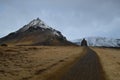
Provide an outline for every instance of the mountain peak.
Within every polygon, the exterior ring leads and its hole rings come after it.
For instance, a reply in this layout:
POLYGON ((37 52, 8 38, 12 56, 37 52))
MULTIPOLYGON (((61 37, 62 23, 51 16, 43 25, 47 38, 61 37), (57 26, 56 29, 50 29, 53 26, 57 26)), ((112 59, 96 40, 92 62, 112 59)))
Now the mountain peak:
POLYGON ((31 27, 34 28, 38 28, 39 27, 45 29, 50 29, 52 27, 50 27, 41 20, 39 18, 35 18, 37 19, 34 19, 31 21, 26 25, 22 28, 17 31, 19 32, 23 32, 27 30, 31 27))
POLYGON ((4 37, 0 39, 0 44, 6 43, 6 44, 21 45, 74 45, 74 44, 68 41, 67 40, 61 33, 61 32, 50 27, 41 20, 39 18, 35 18, 37 19, 34 19, 26 25, 22 27, 22 28, 17 31, 11 33, 4 37))
POLYGON ((36 20, 40 20, 38 16, 36 20))

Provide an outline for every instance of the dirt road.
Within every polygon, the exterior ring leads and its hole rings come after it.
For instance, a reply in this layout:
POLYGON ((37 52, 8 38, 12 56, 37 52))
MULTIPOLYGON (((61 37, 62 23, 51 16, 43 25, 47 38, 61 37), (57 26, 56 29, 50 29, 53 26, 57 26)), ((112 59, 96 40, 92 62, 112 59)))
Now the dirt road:
POLYGON ((99 59, 98 55, 95 53, 97 52, 95 52, 91 49, 87 47, 85 48, 85 52, 83 56, 81 56, 83 57, 79 59, 78 62, 75 63, 67 73, 65 73, 65 75, 60 79, 63 80, 105 80, 105 77, 104 72, 99 59))

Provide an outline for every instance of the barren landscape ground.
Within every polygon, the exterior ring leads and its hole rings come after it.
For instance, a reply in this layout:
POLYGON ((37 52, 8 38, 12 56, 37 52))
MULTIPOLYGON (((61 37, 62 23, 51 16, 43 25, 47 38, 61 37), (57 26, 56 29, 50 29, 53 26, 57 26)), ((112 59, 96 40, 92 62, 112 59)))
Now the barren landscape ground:
MULTIPOLYGON (((76 74, 80 74, 81 77, 82 75, 80 71, 84 71, 83 72, 85 71, 80 69, 83 69, 78 67, 81 65, 81 67, 86 67, 86 70, 86 71, 90 69, 90 73, 97 75, 97 76, 102 76, 101 74, 99 75, 99 67, 97 64, 100 63, 98 62, 103 63, 99 66, 103 67, 103 71, 105 71, 106 76, 107 80, 119 80, 120 78, 120 49, 98 48, 91 48, 95 51, 92 52, 88 50, 84 47, 70 46, 29 46, 15 46, 11 47, 0 47, 0 80, 61 80, 59 79, 63 80, 67 74, 72 71, 72 67, 73 69, 77 64, 78 69, 77 68, 74 70, 76 74), (98 58, 93 57, 97 55, 98 58), (85 65, 84 66, 82 65, 81 64, 81 63, 85 65), (93 72, 97 70, 98 72, 93 72), (87 69, 86 65, 87 66, 89 67, 87 69), (100 58, 99 59, 99 60, 96 59, 100 58), (92 64, 96 63, 95 64, 95 65, 92 64), (79 72, 77 73, 76 73, 77 71, 79 72), (98 69, 95 69, 96 68, 98 69)), ((95 78, 93 75, 91 78, 95 78)), ((74 80, 72 77, 70 80, 74 80)), ((85 79, 80 79, 83 80, 87 80, 85 79)), ((80 76, 78 75, 77 75, 77 77, 80 76)), ((84 77, 86 76, 84 75, 83 75, 84 77)), ((75 79, 76 80, 77 80, 77 78, 75 79)), ((68 80, 67 78, 66 79, 68 80)))

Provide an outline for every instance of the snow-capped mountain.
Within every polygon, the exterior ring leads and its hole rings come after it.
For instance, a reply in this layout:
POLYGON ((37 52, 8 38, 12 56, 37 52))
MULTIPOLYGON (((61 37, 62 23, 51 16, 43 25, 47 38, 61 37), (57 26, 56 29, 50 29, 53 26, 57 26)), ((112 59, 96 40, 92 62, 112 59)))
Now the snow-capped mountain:
MULTIPOLYGON (((92 46, 105 47, 120 47, 120 39, 109 38, 103 37, 87 37, 85 38, 87 41, 88 46, 92 46)), ((73 40, 72 42, 77 44, 80 45, 82 40, 83 39, 75 39, 77 40, 73 40)))
POLYGON ((43 31, 47 29, 51 30, 53 33, 54 34, 58 36, 62 36, 62 34, 58 31, 48 26, 48 25, 38 18, 31 21, 31 22, 23 27, 16 32, 24 32, 28 30, 29 28, 40 29, 43 31))
POLYGON ((67 45, 72 44, 71 42, 67 41, 67 40, 61 33, 61 32, 50 27, 41 20, 39 18, 32 20, 32 21, 18 30, 12 33, 11 33, 4 37, 0 39, 0 44, 6 43, 7 44, 23 45, 67 45))
POLYGON ((31 22, 23 27, 19 30, 17 31, 19 32, 23 32, 27 30, 31 27, 35 28, 39 28, 48 29, 46 28, 51 29, 53 28, 50 27, 41 20, 38 18, 31 21, 31 22))

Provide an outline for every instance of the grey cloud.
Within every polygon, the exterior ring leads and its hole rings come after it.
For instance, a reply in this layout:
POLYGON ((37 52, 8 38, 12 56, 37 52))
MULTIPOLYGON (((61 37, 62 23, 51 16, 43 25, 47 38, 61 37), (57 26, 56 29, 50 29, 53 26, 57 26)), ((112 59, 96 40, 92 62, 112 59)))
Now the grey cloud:
POLYGON ((49 25, 54 28, 61 31, 68 39, 74 39, 89 36, 100 36, 111 37, 120 38, 119 32, 120 28, 120 9, 120 0, 0 0, 0 36, 6 35, 7 34, 12 31, 14 31, 18 29, 29 22, 31 20, 37 17, 39 17, 49 25))

